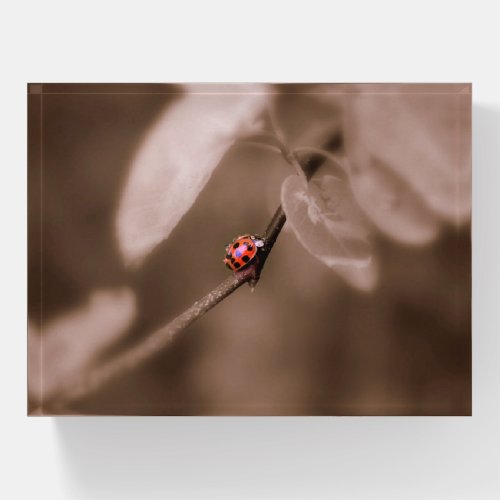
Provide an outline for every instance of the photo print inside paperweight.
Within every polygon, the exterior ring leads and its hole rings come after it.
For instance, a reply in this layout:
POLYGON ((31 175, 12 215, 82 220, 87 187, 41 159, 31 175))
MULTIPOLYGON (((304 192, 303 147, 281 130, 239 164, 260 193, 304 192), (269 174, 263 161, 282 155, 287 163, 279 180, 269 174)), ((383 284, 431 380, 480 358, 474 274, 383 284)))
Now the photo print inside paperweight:
POLYGON ((28 409, 29 415, 471 415, 471 84, 52 84, 33 83, 28 85, 28 409))

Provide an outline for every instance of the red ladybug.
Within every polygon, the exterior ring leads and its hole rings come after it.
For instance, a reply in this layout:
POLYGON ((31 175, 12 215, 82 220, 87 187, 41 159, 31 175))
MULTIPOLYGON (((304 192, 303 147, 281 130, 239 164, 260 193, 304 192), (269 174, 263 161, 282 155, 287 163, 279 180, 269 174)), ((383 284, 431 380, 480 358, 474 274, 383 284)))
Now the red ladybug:
POLYGON ((255 259, 259 249, 264 246, 264 240, 256 235, 248 234, 246 235, 240 236, 234 239, 233 242, 226 246, 226 255, 223 261, 230 270, 237 271, 243 268, 255 259))

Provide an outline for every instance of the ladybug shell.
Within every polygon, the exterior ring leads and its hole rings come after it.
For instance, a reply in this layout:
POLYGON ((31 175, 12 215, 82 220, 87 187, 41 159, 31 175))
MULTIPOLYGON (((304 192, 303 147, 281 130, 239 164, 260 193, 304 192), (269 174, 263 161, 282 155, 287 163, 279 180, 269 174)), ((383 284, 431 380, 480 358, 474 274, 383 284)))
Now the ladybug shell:
POLYGON ((245 235, 237 238, 229 245, 226 248, 226 255, 224 262, 228 268, 234 271, 238 271, 250 263, 255 257, 258 251, 255 240, 251 238, 251 235, 245 235))

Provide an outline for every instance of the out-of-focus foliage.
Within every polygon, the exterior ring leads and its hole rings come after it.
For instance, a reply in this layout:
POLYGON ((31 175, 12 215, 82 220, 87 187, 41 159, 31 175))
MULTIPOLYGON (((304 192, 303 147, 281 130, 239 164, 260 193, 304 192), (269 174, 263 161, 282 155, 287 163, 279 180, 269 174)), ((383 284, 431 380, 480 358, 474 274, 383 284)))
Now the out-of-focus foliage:
MULTIPOLYGON (((118 239, 126 262, 140 260, 160 242, 166 239, 206 184, 214 169, 236 140, 259 130, 258 120, 266 107, 270 109, 277 135, 290 151, 302 147, 319 147, 336 132, 342 134, 345 142, 344 158, 349 177, 342 190, 350 199, 350 209, 343 214, 343 225, 333 224, 327 203, 316 203, 314 183, 299 194, 299 179, 288 179, 283 186, 281 198, 286 214, 299 241, 314 255, 345 278, 351 285, 364 290, 372 289, 376 282, 376 256, 365 259, 362 267, 357 257, 342 248, 348 229, 353 235, 359 226, 358 205, 381 232, 400 243, 421 245, 431 242, 437 235, 442 221, 464 222, 470 211, 470 168, 469 129, 462 125, 467 103, 460 94, 402 93, 364 92, 361 87, 352 86, 330 93, 306 86, 303 93, 282 93, 271 102, 266 96, 265 87, 255 85, 232 92, 230 87, 208 92, 201 86, 187 87, 185 94, 166 110, 149 130, 133 161, 116 219, 118 239), (317 220, 330 222, 318 225, 317 220)), ((369 248, 368 237, 364 235, 364 245, 369 248)), ((340 194, 332 189, 334 197, 340 194)))
MULTIPOLYGON (((275 107, 286 138, 290 146, 318 148, 335 126, 340 126, 345 144, 341 157, 348 173, 350 187, 358 204, 377 229, 389 237, 401 243, 417 245, 427 244, 436 238, 442 223, 451 222, 462 224, 470 218, 471 179, 470 164, 470 96, 466 93, 435 93, 412 91, 393 92, 353 86, 330 93, 321 87, 305 87, 303 95, 295 94, 280 96, 275 107)), ((364 272, 354 260, 350 262, 325 259, 325 255, 339 252, 327 239, 311 244, 308 224, 319 216, 311 218, 303 203, 304 215, 299 219, 296 205, 288 197, 290 193, 285 184, 282 193, 282 203, 298 239, 312 254, 337 271, 352 285, 361 289, 372 289, 376 280, 376 255, 364 272)), ((351 226, 356 227, 356 211, 351 211, 351 226)), ((328 217, 324 204, 323 215, 328 217)), ((345 223, 349 224, 349 213, 345 223)))
POLYGON ((392 238, 403 243, 414 244, 422 244, 429 243, 437 235, 439 224, 437 216, 428 209, 423 201, 407 183, 376 159, 372 158, 365 163, 363 168, 352 168, 351 181, 352 188, 358 202, 374 223, 383 233, 392 238))
POLYGON ((139 261, 160 242, 168 237, 173 229, 192 204, 209 179, 213 171, 235 140, 255 129, 267 102, 266 86, 260 85, 208 88, 198 85, 188 85, 183 89, 187 92, 166 109, 145 135, 131 166, 130 175, 123 193, 116 219, 117 234, 123 256, 127 263, 139 261))
MULTIPOLYGON (((370 289, 374 286, 376 276, 373 272, 372 247, 368 239, 369 229, 364 216, 361 212, 352 194, 348 181, 331 175, 315 176, 308 184, 303 177, 292 175, 285 179, 282 188, 282 205, 287 216, 287 220, 302 245, 312 254, 329 267, 353 268, 361 279, 350 283, 363 289, 370 289)), ((349 274, 343 276, 350 282, 349 274)))
POLYGON ((39 331, 35 324, 30 324, 28 332, 28 368, 30 375, 28 381, 29 396, 35 401, 41 402, 41 398, 48 399, 70 379, 84 375, 100 352, 117 342, 133 319, 136 311, 135 295, 129 288, 95 290, 86 303, 43 325, 43 331, 39 331))
POLYGON ((407 242, 415 238, 416 242, 429 241, 436 232, 431 217, 460 224, 469 220, 471 205, 471 163, 470 94, 417 92, 385 93, 359 92, 346 100, 345 132, 348 156, 355 167, 358 178, 355 182, 360 202, 368 207, 367 213, 374 215, 374 222, 396 239, 407 242), (367 184, 373 184, 381 194, 378 200, 366 191, 367 184), (404 225, 409 224, 405 232, 404 225))

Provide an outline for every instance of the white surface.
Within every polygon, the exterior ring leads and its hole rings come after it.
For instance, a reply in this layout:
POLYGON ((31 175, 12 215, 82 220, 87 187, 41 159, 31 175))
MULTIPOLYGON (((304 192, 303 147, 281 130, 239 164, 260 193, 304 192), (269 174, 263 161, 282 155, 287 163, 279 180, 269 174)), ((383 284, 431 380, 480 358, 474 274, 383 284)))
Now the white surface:
POLYGON ((2 188, 2 277, 1 386, 2 402, 0 498, 94 499, 206 498, 257 499, 290 498, 391 499, 500 499, 500 306, 499 238, 500 134, 500 83, 497 56, 500 39, 495 2, 341 2, 255 2, 233 2, 140 2, 69 2, 7 3, 3 8, 0 33, 2 51, 1 116, 2 188), (474 85, 473 326, 473 418, 464 418, 78 418, 29 418, 25 417, 26 232, 26 82, 73 81, 198 81, 472 81, 474 85))

